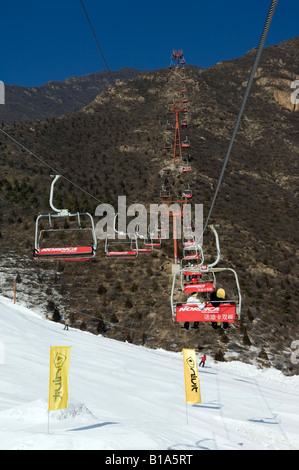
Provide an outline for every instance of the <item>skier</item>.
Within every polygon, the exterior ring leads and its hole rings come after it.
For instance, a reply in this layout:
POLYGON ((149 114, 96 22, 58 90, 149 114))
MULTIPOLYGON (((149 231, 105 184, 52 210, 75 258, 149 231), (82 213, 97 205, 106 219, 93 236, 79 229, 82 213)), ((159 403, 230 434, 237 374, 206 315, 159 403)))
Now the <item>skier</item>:
POLYGON ((201 363, 200 361, 199 367, 202 365, 203 368, 205 365, 206 357, 204 354, 202 358, 201 359, 201 363))

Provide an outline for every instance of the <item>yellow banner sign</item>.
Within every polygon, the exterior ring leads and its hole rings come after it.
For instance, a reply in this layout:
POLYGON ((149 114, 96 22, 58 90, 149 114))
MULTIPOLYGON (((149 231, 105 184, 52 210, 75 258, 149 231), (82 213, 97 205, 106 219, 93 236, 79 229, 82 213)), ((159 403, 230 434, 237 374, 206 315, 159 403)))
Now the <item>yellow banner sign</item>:
POLYGON ((67 408, 68 398, 68 377, 69 371, 70 351, 70 347, 66 346, 60 347, 55 346, 50 348, 50 367, 49 390, 49 405, 48 410, 57 410, 67 408))
POLYGON ((191 349, 183 349, 184 373, 185 381, 185 385, 186 403, 188 404, 197 403, 201 403, 201 396, 199 378, 198 373, 198 369, 196 359, 195 350, 191 349))

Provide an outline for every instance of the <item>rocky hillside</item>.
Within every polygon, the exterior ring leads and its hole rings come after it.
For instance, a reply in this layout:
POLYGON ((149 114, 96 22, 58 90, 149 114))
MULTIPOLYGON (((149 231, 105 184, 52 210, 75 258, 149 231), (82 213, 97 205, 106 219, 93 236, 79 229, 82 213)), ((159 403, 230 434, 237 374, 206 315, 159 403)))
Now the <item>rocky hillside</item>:
MULTIPOLYGON (((120 340, 178 351, 185 347, 192 347, 209 353, 222 360, 236 357, 243 361, 275 366, 288 374, 298 373, 298 367, 290 359, 292 341, 298 340, 298 278, 296 252, 298 244, 298 178, 299 112, 290 102, 291 82, 298 78, 295 59, 299 44, 299 37, 264 50, 212 215, 211 222, 217 224, 222 256, 220 265, 236 269, 241 284, 243 305, 242 321, 226 330, 213 330, 209 324, 201 324, 199 330, 186 330, 171 321, 170 292, 172 279, 173 247, 171 241, 165 243, 150 256, 139 256, 135 261, 107 260, 104 256, 104 243, 100 240, 95 263, 57 263, 40 265, 32 261, 31 255, 34 242, 34 226, 36 215, 49 211, 48 197, 51 171, 8 139, 0 138, 1 190, 1 293, 11 296, 13 283, 17 280, 18 299, 27 298, 34 305, 47 310, 50 317, 68 319, 71 325, 120 340)), ((4 129, 59 171, 100 200, 117 207, 118 196, 126 195, 128 204, 138 202, 147 205, 160 202, 161 187, 170 191, 175 200, 188 185, 193 193, 192 203, 203 204, 206 217, 211 202, 253 62, 255 51, 250 51, 242 58, 221 63, 199 73, 186 66, 184 83, 180 69, 166 69, 125 81, 118 81, 115 87, 102 92, 90 103, 81 109, 66 116, 49 118, 41 122, 4 124, 4 129), (172 152, 164 149, 165 140, 173 139, 173 132, 165 129, 166 122, 174 117, 166 113, 168 103, 181 98, 182 85, 186 88, 188 128, 182 131, 182 139, 189 138, 190 146, 183 155, 191 160, 192 172, 182 173, 180 161, 173 162, 172 152), (173 167, 169 175, 164 172, 165 165, 173 167)), ((87 210, 93 214, 98 203, 65 181, 57 186, 57 205, 74 210, 87 210)), ((208 232, 203 240, 207 260, 214 258, 215 251, 212 239, 208 232)), ((234 289, 229 279, 222 279, 221 283, 230 295, 234 289)))
MULTIPOLYGON (((60 82, 58 81, 52 81, 38 87, 25 87, 7 84, 5 87, 5 106, 0 106, 0 122, 29 121, 42 120, 70 113, 81 108, 93 100, 98 94, 112 86, 111 78, 107 70, 91 74, 80 77, 72 77, 60 82)), ((114 83, 117 80, 127 80, 139 76, 148 72, 128 68, 123 68, 117 71, 110 71, 114 83)))

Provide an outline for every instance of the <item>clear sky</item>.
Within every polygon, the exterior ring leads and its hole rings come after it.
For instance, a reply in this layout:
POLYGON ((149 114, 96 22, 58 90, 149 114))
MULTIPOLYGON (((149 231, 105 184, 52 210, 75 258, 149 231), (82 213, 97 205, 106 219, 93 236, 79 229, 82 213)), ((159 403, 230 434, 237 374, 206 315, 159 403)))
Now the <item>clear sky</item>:
MULTIPOLYGON (((207 67, 221 61, 239 57, 258 45, 270 5, 272 0, 172 0, 84 0, 84 4, 93 26, 106 61, 111 71, 124 67, 146 70, 168 67, 172 49, 183 49, 186 63, 207 67)), ((11 0, 1 2, 0 21, 1 56, 0 79, 6 84, 29 86, 38 86, 51 80, 63 80, 69 77, 84 75, 107 69, 101 56, 79 0, 11 0)), ((275 44, 299 35, 299 0, 279 0, 265 46, 275 44)))

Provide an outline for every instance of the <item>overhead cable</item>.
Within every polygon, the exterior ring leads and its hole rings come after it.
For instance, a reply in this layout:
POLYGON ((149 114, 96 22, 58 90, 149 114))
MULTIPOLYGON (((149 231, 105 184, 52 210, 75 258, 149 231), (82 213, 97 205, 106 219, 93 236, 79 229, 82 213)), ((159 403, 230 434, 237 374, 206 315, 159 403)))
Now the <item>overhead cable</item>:
POLYGON ((209 220, 213 209, 226 167, 231 151, 234 141, 242 116, 254 77, 267 36, 273 17, 278 1, 279 0, 272 0, 271 4, 264 27, 253 65, 249 79, 247 85, 241 106, 235 125, 233 132, 226 155, 224 161, 219 179, 216 188, 206 221, 204 226, 203 233, 204 233, 209 223, 209 220))
POLYGON ((110 70, 106 61, 103 53, 98 40, 91 22, 86 10, 86 9, 82 0, 80 0, 80 1, 90 27, 93 35, 95 39, 96 43, 101 55, 107 69, 111 82, 112 86, 114 83, 114 81, 110 70))
POLYGON ((60 172, 52 166, 39 156, 26 147, 20 142, 13 137, 8 133, 1 128, 0 127, 0 132, 1 132, 25 151, 27 152, 46 166, 50 169, 56 174, 58 174, 69 183, 74 186, 82 192, 84 193, 98 202, 102 204, 104 204, 101 200, 96 197, 74 182, 60 172))

